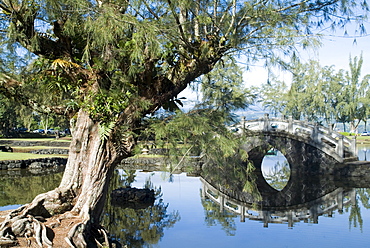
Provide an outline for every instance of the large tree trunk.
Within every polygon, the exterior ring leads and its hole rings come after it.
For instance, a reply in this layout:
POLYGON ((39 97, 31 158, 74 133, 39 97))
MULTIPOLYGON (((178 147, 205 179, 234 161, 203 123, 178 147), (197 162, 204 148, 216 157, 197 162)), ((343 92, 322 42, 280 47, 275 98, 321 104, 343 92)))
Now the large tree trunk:
POLYGON ((104 197, 108 187, 109 180, 113 172, 115 166, 122 158, 122 154, 118 154, 114 145, 111 139, 103 140, 99 134, 99 124, 92 122, 88 115, 84 112, 80 111, 74 132, 69 152, 69 157, 63 177, 59 188, 63 190, 72 190, 76 197, 76 201, 73 208, 73 212, 79 213, 81 217, 85 218, 90 215, 94 217, 94 219, 99 218, 105 199, 104 197))
MULTIPOLYGON (((10 239, 12 233, 22 236, 28 233, 32 233, 39 238, 39 245, 51 245, 50 241, 46 238, 46 234, 42 230, 47 228, 44 225, 32 217, 30 220, 29 216, 40 216, 47 218, 52 216, 59 215, 60 219, 76 217, 79 221, 72 226, 70 231, 66 238, 68 245, 74 247, 92 247, 89 243, 90 234, 92 229, 99 229, 99 221, 104 205, 108 189, 110 179, 116 165, 123 158, 129 156, 134 143, 126 140, 124 148, 118 146, 117 142, 112 138, 102 139, 99 134, 99 124, 92 121, 86 112, 80 111, 77 118, 76 127, 73 134, 68 161, 66 167, 60 186, 54 190, 40 195, 35 198, 32 203, 12 212, 0 228, 0 247, 2 236, 4 241, 6 236, 10 239), (40 231, 34 230, 26 230, 26 225, 21 225, 23 228, 16 229, 14 223, 21 219, 25 223, 33 223, 33 226, 41 225, 40 231)), ((103 234, 103 230, 98 231, 103 234)))

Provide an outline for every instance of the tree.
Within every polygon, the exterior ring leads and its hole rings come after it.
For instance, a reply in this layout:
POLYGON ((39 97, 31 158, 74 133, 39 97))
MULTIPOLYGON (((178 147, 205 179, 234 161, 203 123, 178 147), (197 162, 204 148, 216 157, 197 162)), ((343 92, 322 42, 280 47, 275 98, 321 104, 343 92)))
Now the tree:
MULTIPOLYGON (((142 119, 173 99, 192 82, 199 77, 208 73, 227 55, 244 54, 250 63, 260 58, 276 58, 276 54, 293 54, 295 44, 310 45, 312 31, 322 28, 326 20, 332 27, 342 25, 351 20, 361 21, 362 17, 353 15, 355 8, 367 10, 366 1, 358 5, 349 1, 329 0, 320 1, 278 0, 226 1, 222 0, 204 1, 177 0, 157 1, 124 1, 120 0, 104 1, 72 0, 18 1, 6 0, 0 2, 2 64, 1 73, 1 93, 10 98, 14 98, 41 113, 51 112, 68 116, 73 126, 73 135, 68 162, 60 186, 56 189, 36 197, 32 203, 14 212, 0 230, 1 237, 7 235, 13 223, 28 215, 37 214, 47 216, 62 214, 67 218, 72 213, 80 218, 68 235, 67 240, 70 246, 86 247, 94 228, 101 230, 98 224, 108 189, 108 183, 116 164, 124 158, 132 155, 136 136, 140 132, 142 119)), ((43 225, 32 219, 35 225, 43 225)))
POLYGON ((231 123, 235 122, 235 111, 246 108, 250 105, 253 104, 256 98, 256 94, 248 89, 243 89, 242 69, 233 58, 227 57, 223 59, 222 63, 216 64, 214 69, 202 78, 201 81, 202 103, 194 108, 205 108, 217 110, 225 113, 226 123, 231 123))
POLYGON ((322 66, 316 61, 311 60, 307 63, 302 63, 293 59, 290 70, 292 74, 292 81, 290 86, 288 87, 286 82, 281 82, 278 78, 272 77, 271 82, 263 86, 262 93, 264 100, 264 105, 269 108, 284 115, 291 115, 295 119, 300 119, 304 118, 310 121, 314 121, 319 122, 324 120, 327 125, 334 127, 336 122, 351 122, 351 132, 354 132, 361 120, 366 121, 368 111, 369 107, 367 95, 369 91, 369 74, 360 81, 360 73, 363 61, 362 55, 359 60, 356 56, 354 60, 350 59, 350 71, 341 70, 335 71, 333 66, 322 66))
POLYGON ((19 105, 0 95, 0 132, 2 136, 8 137, 10 134, 12 128, 17 126, 16 109, 19 105))
POLYGON ((356 132, 358 126, 361 121, 364 120, 366 124, 367 115, 369 108, 367 97, 368 97, 369 85, 370 74, 364 76, 362 80, 360 79, 363 59, 361 54, 360 58, 356 57, 352 60, 351 56, 349 59, 349 72, 347 72, 347 80, 345 83, 344 91, 345 101, 343 110, 345 115, 347 115, 350 123, 350 132, 356 132))

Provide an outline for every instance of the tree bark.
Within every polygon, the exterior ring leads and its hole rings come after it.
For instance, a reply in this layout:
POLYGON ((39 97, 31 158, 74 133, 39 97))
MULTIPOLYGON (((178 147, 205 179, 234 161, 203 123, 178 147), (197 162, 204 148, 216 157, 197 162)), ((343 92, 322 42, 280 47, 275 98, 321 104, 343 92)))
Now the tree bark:
MULTIPOLYGON (((40 195, 35 198, 32 203, 12 212, 0 228, 0 240, 10 233, 19 233, 22 237, 28 230, 18 231, 10 230, 19 219, 23 219, 24 222, 29 221, 28 216, 41 216, 45 218, 57 215, 62 219, 72 217, 78 217, 81 221, 74 225, 66 238, 67 243, 72 247, 90 247, 92 243, 89 243, 90 235, 93 228, 99 228, 99 222, 104 206, 110 180, 116 166, 124 157, 128 157, 134 144, 134 141, 126 141, 124 149, 117 147, 117 143, 112 138, 102 139, 99 133, 99 123, 94 122, 85 111, 80 110, 77 117, 76 126, 70 146, 70 151, 68 160, 62 180, 58 188, 49 192, 40 195)), ((48 245, 49 242, 45 237, 39 245, 48 245)), ((37 220, 32 221, 34 226, 37 220)), ((36 233, 33 229, 30 233, 36 233)), ((38 236, 42 236, 41 230, 38 236)))

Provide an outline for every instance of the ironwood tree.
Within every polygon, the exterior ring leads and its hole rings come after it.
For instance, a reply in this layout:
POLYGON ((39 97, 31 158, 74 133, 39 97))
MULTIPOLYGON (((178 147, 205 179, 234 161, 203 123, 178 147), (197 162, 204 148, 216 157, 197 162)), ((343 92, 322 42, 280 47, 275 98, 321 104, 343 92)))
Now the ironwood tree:
POLYGON ((359 57, 349 58, 349 71, 342 69, 336 71, 334 66, 326 66, 322 67, 319 62, 311 60, 307 63, 302 63, 298 61, 292 61, 291 66, 292 80, 291 84, 272 77, 268 84, 263 85, 262 90, 264 105, 272 108, 274 111, 284 115, 290 115, 295 119, 300 119, 304 118, 310 121, 318 122, 323 119, 326 124, 335 128, 336 123, 343 123, 344 127, 346 122, 350 124, 350 132, 355 133, 361 121, 366 123, 369 113, 369 86, 370 74, 367 74, 362 77, 361 72, 363 61, 362 55, 359 57))
POLYGON ((86 247, 90 241, 94 243, 91 230, 95 228, 102 233, 98 225, 110 177, 116 164, 124 158, 131 156, 144 117, 172 100, 192 82, 211 71, 217 63, 222 63, 225 56, 243 55, 245 62, 250 64, 259 59, 277 62, 280 55, 291 56, 298 46, 306 47, 314 43, 313 34, 327 25, 331 27, 341 26, 350 21, 361 22, 368 7, 365 1, 356 2, 343 0, 246 0, 158 0, 106 0, 100 1, 78 0, 1 0, 0 5, 1 68, 0 79, 1 93, 42 113, 52 112, 67 116, 71 121, 73 133, 69 156, 63 178, 58 188, 38 196, 29 204, 13 212, 0 228, 0 235, 3 241, 18 235, 28 235, 34 231, 38 243, 51 246, 51 242, 46 236, 45 225, 32 216, 48 217, 58 215, 64 218, 79 218, 65 239, 71 247, 86 247))

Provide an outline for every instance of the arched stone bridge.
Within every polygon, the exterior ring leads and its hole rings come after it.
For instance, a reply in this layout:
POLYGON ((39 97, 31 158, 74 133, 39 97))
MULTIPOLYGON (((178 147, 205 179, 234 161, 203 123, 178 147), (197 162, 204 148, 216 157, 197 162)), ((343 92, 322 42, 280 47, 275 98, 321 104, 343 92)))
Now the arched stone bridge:
MULTIPOLYGON (((253 120, 244 120, 236 127, 239 129, 239 133, 249 137, 263 136, 276 137, 284 137, 299 141, 317 148, 337 161, 341 163, 347 160, 357 160, 356 141, 355 139, 350 139, 328 128, 304 121, 293 120, 292 118, 283 119, 281 118, 269 118, 269 114, 265 114, 264 118, 253 120)), ((250 149, 252 149, 259 144, 250 144, 250 149)))

